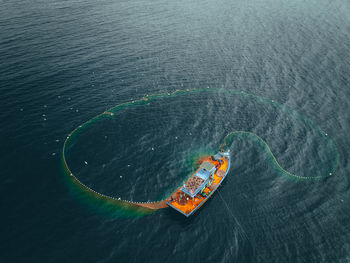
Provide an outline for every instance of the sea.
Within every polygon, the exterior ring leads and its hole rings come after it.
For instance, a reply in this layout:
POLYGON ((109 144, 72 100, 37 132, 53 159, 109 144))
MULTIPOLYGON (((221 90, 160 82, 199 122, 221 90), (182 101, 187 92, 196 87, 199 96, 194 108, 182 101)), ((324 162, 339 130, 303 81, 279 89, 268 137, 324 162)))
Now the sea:
POLYGON ((162 0, 0 0, 0 176, 1 209, 0 262, 100 262, 306 262, 350 262, 350 133, 350 2, 346 0, 191 0, 166 1, 162 0), (127 201, 148 202, 162 200, 183 183, 197 167, 202 157, 215 154, 230 132, 239 132, 230 142, 231 168, 225 180, 214 195, 189 219, 171 208, 154 211, 144 211, 120 202, 110 202, 80 185, 77 180, 100 194, 127 201), (73 180, 63 165, 63 157, 77 179, 73 180), (107 110, 113 114, 98 116, 107 110), (74 136, 66 137, 77 128, 74 136))

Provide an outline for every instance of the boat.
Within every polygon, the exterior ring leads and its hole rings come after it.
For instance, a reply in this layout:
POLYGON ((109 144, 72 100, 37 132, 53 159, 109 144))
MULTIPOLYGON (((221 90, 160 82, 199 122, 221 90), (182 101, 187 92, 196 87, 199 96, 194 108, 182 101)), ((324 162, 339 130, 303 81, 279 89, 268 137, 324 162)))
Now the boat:
POLYGON ((180 187, 170 196, 170 200, 167 203, 168 206, 174 209, 187 217, 193 215, 212 195, 216 191, 228 174, 230 167, 230 154, 228 150, 223 152, 220 152, 203 160, 199 168, 188 178, 184 184, 180 187))

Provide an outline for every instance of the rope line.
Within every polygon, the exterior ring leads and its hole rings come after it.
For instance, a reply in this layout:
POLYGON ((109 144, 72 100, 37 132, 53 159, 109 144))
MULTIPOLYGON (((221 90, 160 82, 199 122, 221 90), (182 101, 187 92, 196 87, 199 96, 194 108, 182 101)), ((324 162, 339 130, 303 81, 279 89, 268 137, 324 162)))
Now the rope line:
MULTIPOLYGON (((237 218, 236 218, 234 214, 221 194, 219 190, 220 189, 215 190, 218 192, 221 199, 225 205, 226 208, 229 214, 232 218, 234 221, 234 222, 238 227, 238 232, 242 238, 247 240, 249 244, 253 247, 251 242, 246 233, 243 227, 239 222, 237 218)), ((238 246, 238 243, 235 245, 238 246)))

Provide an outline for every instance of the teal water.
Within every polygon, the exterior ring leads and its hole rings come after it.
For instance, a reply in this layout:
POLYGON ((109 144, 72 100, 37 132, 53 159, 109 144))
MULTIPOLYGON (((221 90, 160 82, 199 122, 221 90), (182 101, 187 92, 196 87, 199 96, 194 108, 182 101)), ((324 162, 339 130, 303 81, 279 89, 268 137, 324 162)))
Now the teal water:
POLYGON ((0 14, 1 156, 1 209, 1 262, 193 262, 348 262, 350 258, 349 189, 349 146, 350 16, 350 4, 346 1, 186 1, 169 2, 165 1, 11 1, 1 0, 0 14), (333 141, 338 153, 338 166, 333 175, 322 180, 297 180, 284 175, 273 163, 262 144, 244 136, 237 136, 230 147, 233 157, 231 172, 218 192, 192 217, 187 219, 169 208, 150 214, 118 206, 89 195, 75 186, 63 171, 61 157, 63 142, 71 131, 88 120, 120 103, 139 99, 145 95, 172 92, 176 90, 208 88, 243 92, 268 99, 271 105, 249 97, 222 93, 203 93, 161 99, 116 112, 114 118, 104 118, 81 130, 70 143, 67 156, 71 169, 81 181, 102 193, 131 200, 160 200, 185 179, 193 169, 193 160, 199 155, 216 151, 226 135, 233 130, 243 130, 255 133, 265 141, 283 169, 299 176, 319 176, 329 173, 335 163, 334 153, 327 140, 333 141), (293 114, 274 107, 273 101, 297 113, 293 114))

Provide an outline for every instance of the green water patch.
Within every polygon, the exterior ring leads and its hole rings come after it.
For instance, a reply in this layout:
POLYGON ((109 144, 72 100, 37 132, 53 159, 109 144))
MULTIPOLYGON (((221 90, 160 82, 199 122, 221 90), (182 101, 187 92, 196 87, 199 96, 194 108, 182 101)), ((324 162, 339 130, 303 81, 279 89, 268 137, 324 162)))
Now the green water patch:
MULTIPOLYGON (((128 214, 146 214, 150 212, 132 204, 132 202, 149 202, 162 200, 185 181, 197 167, 196 160, 202 156, 215 154, 220 148, 228 150, 237 136, 255 141, 265 153, 278 174, 287 178, 307 180, 324 178, 334 174, 338 164, 338 152, 328 134, 306 117, 272 100, 239 91, 209 89, 179 90, 171 93, 148 95, 140 99, 118 105, 95 117, 79 126, 68 135, 62 150, 62 162, 71 186, 77 185, 76 190, 88 202, 95 200, 97 205, 121 215, 128 214)), ((235 151, 230 154, 234 159, 235 151)))

